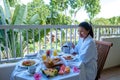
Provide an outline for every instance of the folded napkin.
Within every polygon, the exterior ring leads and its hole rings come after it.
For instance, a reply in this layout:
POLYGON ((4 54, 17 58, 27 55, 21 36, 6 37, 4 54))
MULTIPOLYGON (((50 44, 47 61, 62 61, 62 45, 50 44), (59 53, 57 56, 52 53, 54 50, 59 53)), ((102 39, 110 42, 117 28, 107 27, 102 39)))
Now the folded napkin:
POLYGON ((68 65, 72 67, 77 66, 75 67, 80 68, 81 64, 81 62, 67 62, 68 65))
POLYGON ((61 55, 60 58, 64 65, 68 65, 66 60, 65 60, 61 55))
POLYGON ((28 58, 34 57, 37 57, 37 53, 31 53, 24 56, 28 58))

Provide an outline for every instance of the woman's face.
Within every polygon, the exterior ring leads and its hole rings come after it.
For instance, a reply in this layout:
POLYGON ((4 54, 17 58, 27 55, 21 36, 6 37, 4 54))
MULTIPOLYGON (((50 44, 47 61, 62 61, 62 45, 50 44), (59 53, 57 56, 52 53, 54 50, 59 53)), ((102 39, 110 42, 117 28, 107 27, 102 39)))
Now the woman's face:
POLYGON ((88 32, 85 28, 81 27, 78 27, 78 35, 82 38, 86 38, 89 32, 89 30, 88 32))

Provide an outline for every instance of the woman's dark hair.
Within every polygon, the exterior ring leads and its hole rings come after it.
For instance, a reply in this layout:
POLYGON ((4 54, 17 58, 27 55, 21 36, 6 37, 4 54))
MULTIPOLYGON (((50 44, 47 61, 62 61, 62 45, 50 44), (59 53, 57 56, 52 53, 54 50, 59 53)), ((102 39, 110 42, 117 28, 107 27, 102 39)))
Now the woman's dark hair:
POLYGON ((81 22, 78 27, 82 27, 86 30, 90 32, 88 34, 93 38, 94 37, 93 30, 91 24, 90 24, 87 22, 81 22))

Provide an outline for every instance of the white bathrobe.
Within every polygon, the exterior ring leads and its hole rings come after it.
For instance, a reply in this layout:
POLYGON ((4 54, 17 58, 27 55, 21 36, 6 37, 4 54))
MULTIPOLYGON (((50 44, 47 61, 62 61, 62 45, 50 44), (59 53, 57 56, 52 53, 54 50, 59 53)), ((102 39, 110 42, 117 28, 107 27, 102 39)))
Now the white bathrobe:
POLYGON ((79 58, 81 62, 82 61, 85 67, 85 76, 86 80, 95 80, 95 79, 97 72, 97 51, 95 43, 93 39, 89 34, 88 36, 84 41, 83 38, 80 38, 77 45, 76 44, 74 51, 75 49, 75 52, 79 54, 79 58))

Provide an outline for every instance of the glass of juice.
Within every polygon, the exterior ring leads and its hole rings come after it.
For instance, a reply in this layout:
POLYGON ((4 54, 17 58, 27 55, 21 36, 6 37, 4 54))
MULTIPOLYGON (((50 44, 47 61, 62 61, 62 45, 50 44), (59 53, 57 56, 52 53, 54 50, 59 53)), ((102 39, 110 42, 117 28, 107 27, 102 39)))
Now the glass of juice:
POLYGON ((53 56, 57 56, 58 54, 57 55, 57 50, 54 50, 53 52, 53 56))
POLYGON ((42 56, 42 60, 45 61, 47 58, 46 54, 43 54, 42 56))

